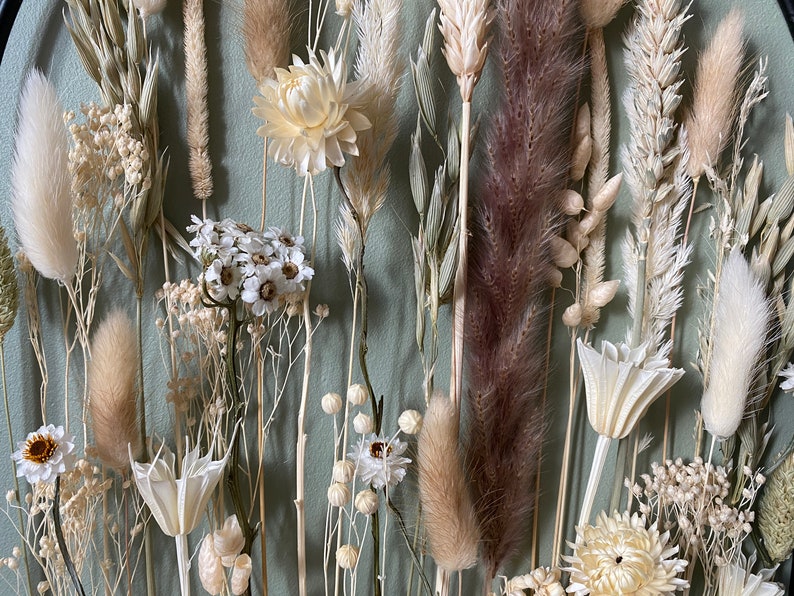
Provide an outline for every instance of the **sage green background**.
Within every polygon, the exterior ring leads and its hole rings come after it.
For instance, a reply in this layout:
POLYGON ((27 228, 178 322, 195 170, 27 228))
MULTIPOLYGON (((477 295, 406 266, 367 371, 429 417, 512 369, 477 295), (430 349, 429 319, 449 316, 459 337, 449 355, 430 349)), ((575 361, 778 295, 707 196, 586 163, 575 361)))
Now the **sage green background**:
MULTIPOLYGON (((414 293, 409 235, 418 224, 407 182, 409 136, 417 119, 411 80, 406 73, 399 97, 400 134, 391 155, 393 182, 386 206, 374 219, 367 244, 366 263, 370 294, 369 359, 375 392, 384 395, 386 429, 395 429, 397 416, 404 408, 422 409, 421 369, 414 342, 414 293)), ((262 145, 255 132, 260 123, 250 112, 256 88, 243 63, 240 7, 234 2, 206 2, 210 97, 210 150, 214 166, 215 194, 209 207, 209 217, 231 217, 258 226, 262 145)), ((311 303, 328 303, 331 314, 315 336, 308 422, 307 507, 310 594, 322 593, 322 550, 327 488, 331 463, 332 420, 321 412, 318 400, 328 390, 344 394, 351 313, 349 287, 332 231, 340 198, 329 173, 316 178, 319 201, 319 234, 311 303)), ((99 101, 98 91, 82 70, 63 24, 61 1, 27 0, 20 11, 0 71, 0 199, 0 222, 11 232, 9 177, 18 94, 26 71, 41 67, 58 89, 65 109, 77 109, 80 102, 99 101)), ((774 0, 723 1, 696 0, 684 33, 691 48, 686 57, 687 72, 708 31, 734 3, 745 7, 750 55, 769 55, 770 95, 752 116, 746 156, 758 153, 766 163, 761 195, 772 194, 786 176, 783 161, 783 121, 794 91, 794 45, 774 0)), ((294 375, 269 439, 266 464, 269 585, 272 594, 297 594, 294 520, 296 415, 300 394, 300 375, 294 375)), ((184 133, 181 3, 172 0, 163 14, 150 19, 149 30, 153 47, 161 56, 159 108, 162 142, 171 161, 165 199, 165 215, 181 230, 200 207, 190 194, 184 133)), ((694 290, 710 261, 706 232, 708 213, 699 215, 691 236, 699 246, 686 276, 687 291, 676 363, 689 371, 676 388, 671 407, 676 425, 672 453, 688 458, 692 451, 692 424, 700 393, 698 378, 692 371, 698 304, 694 290)), ((567 403, 568 342, 561 325, 557 326, 546 423, 549 429, 542 484, 540 562, 548 564, 567 403)), ((37 372, 22 312, 5 345, 15 441, 40 424, 37 372)), ((154 248, 148 262, 145 307, 147 416, 150 431, 169 437, 173 416, 165 402, 166 369, 154 323, 156 309, 153 292, 163 281, 162 258, 154 248)), ((302 180, 277 165, 269 169, 268 224, 297 227, 302 180)), ((61 402, 63 361, 58 309, 59 291, 52 282, 40 281, 51 381, 51 404, 61 402)), ((434 4, 428 0, 404 0, 402 60, 419 45, 425 20, 434 4)), ((173 543, 165 538, 157 541, 158 594, 179 593, 173 543)), ((577 421, 574 488, 586 479, 595 437, 581 409, 577 421)), ((620 278, 620 242, 624 236, 628 209, 625 191, 610 216, 611 251, 608 277, 620 278)), ((626 330, 625 293, 621 290, 596 332, 595 339, 622 340, 626 330)), ((410 562, 396 535, 389 541, 388 594, 402 593, 410 562)), ((121 304, 134 314, 134 297, 131 285, 108 267, 100 313, 110 304, 121 304)), ((631 9, 625 9, 607 32, 615 88, 624 88, 620 36, 631 9)), ((785 394, 774 401, 775 447, 787 442, 794 428, 794 402, 785 394)), ((640 472, 660 456, 663 404, 655 405, 641 427, 657 436, 651 450, 641 456, 640 472)), ((495 98, 490 67, 475 95, 474 109, 483 115, 484 128, 495 98)), ((292 0, 295 26, 292 50, 304 55, 307 2, 292 0)), ((411 476, 395 490, 395 499, 412 518, 416 482, 411 476)), ((436 70, 455 112, 459 94, 437 54, 436 70)), ((0 517, 0 557, 7 556, 17 542, 9 524, 0 517)), ((627 126, 617 95, 612 102, 617 116, 615 135, 625 139, 627 126)), ((448 376, 448 349, 444 346, 437 378, 443 387, 448 376)), ((10 465, 0 467, 0 489, 11 488, 10 465)), ((571 302, 567 291, 558 292, 556 316, 571 302)), ((477 594, 480 582, 468 571, 466 593, 477 594)), ((360 570, 359 594, 367 593, 368 564, 360 570)), ((179 266, 173 278, 197 274, 196 267, 179 266)), ((529 548, 516 561, 515 570, 527 571, 529 548)), ((0 436, 0 461, 9 454, 7 439, 0 436)), ((48 422, 60 424, 55 406, 48 413, 48 422)), ((340 21, 331 16, 327 31, 334 31, 340 21)), ((612 484, 607 469, 602 493, 612 484)), ((191 546, 198 547, 199 531, 191 537, 191 546)), ((612 171, 621 169, 615 151, 612 171)), ((481 159, 475 154, 474 177, 481 159)), ((698 201, 708 200, 703 188, 698 201)), ((576 491, 570 503, 579 503, 576 491)))

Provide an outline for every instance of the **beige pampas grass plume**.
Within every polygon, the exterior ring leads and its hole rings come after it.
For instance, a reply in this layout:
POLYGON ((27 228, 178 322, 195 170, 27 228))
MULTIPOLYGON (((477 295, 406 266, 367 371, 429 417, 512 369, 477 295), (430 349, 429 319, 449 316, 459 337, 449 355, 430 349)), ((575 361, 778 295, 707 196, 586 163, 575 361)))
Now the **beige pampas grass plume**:
POLYGON ((245 0, 243 8, 243 20, 242 31, 244 39, 246 64, 249 72, 258 84, 268 78, 273 76, 275 67, 283 67, 288 63, 289 55, 290 21, 288 0, 245 0))
POLYGON ((696 75, 692 109, 686 120, 690 153, 687 172, 693 179, 698 178, 709 168, 713 166, 731 136, 730 132, 739 97, 737 93, 737 84, 744 57, 744 43, 742 32, 744 18, 740 10, 734 7, 720 23, 709 45, 699 58, 696 75))
POLYGON ((431 553, 438 566, 449 572, 465 569, 474 565, 477 560, 479 533, 473 505, 470 498, 464 474, 458 443, 458 418, 457 409, 447 397, 437 391, 431 399, 424 418, 423 427, 418 440, 418 480, 425 525, 431 553))
POLYGON ((205 40, 205 23, 202 0, 184 0, 184 39, 186 86, 187 140, 189 151, 189 167, 193 191, 196 198, 203 201, 211 197, 213 191, 212 166, 208 150, 209 136, 209 111, 207 101, 208 86, 207 79, 207 60, 205 40))
POLYGON ((97 328, 91 343, 91 359, 88 364, 87 379, 89 395, 89 410, 93 426, 95 445, 101 460, 107 465, 117 470, 125 470, 129 465, 128 443, 134 457, 141 449, 135 386, 138 358, 135 330, 131 321, 121 310, 115 310, 108 315, 97 328))
POLYGON ((75 274, 78 258, 78 250, 73 231, 68 160, 68 139, 61 106, 54 88, 40 71, 32 70, 25 80, 20 98, 18 122, 11 175, 12 187, 12 211, 19 241, 32 266, 43 276, 67 284, 75 274))
POLYGON ((714 438, 727 439, 735 433, 745 413, 754 378, 767 338, 767 329, 770 318, 770 307, 762 284, 753 273, 749 265, 740 251, 735 249, 730 253, 723 266, 715 306, 711 358, 708 379, 701 404, 701 410, 705 427, 714 438))

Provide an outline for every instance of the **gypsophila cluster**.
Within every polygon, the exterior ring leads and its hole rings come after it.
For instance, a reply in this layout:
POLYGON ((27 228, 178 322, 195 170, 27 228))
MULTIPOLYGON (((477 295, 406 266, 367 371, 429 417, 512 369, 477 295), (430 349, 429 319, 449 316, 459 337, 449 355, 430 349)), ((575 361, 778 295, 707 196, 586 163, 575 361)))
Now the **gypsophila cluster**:
POLYGON ((661 528, 669 531, 683 554, 693 553, 701 561, 707 575, 717 568, 736 560, 745 537, 751 532, 755 514, 751 508, 760 487, 765 481, 764 476, 749 469, 743 470, 749 483, 742 491, 740 502, 734 505, 729 502, 731 491, 731 469, 704 463, 702 458, 698 457, 689 463, 684 463, 682 459, 668 460, 663 464, 652 463, 652 472, 641 476, 643 482, 635 484, 631 488, 632 495, 637 500, 639 510, 653 522, 658 522, 661 528))
POLYGON ((305 257, 304 240, 302 236, 294 236, 282 229, 273 227, 261 232, 227 218, 221 221, 201 220, 193 216, 193 224, 186 229, 196 235, 190 244, 194 249, 194 255, 204 266, 203 279, 211 299, 221 303, 230 303, 240 299, 256 317, 273 313, 284 304, 297 302, 305 290, 305 283, 313 277, 314 271, 305 257))

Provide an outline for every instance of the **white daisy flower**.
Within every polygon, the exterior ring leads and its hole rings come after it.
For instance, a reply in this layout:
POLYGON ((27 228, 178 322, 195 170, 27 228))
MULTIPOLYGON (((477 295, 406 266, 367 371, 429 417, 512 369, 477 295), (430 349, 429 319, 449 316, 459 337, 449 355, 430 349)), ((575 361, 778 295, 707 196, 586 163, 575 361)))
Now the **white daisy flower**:
POLYGON ((74 437, 60 426, 49 425, 41 426, 37 431, 28 434, 25 440, 17 443, 18 450, 11 455, 17 466, 17 477, 24 477, 32 484, 39 482, 53 483, 57 476, 73 468, 76 460, 74 453, 74 437))
POLYGON ((300 251, 296 250, 292 250, 288 255, 280 259, 281 266, 281 270, 286 280, 288 288, 288 292, 299 292, 305 289, 303 282, 311 279, 314 275, 314 271, 305 260, 305 255, 300 251))
POLYGON ((783 377, 784 380, 780 383, 780 389, 784 391, 789 393, 794 392, 794 364, 788 363, 785 368, 781 370, 778 374, 778 376, 783 377))
POLYGON ((242 277, 242 270, 234 264, 232 256, 228 256, 215 258, 205 271, 204 276, 209 292, 214 299, 219 301, 230 300, 234 300, 240 295, 240 284, 242 277))
POLYGON ((274 249, 274 252, 279 255, 284 255, 296 249, 303 253, 304 239, 303 235, 294 236, 284 229, 276 227, 270 227, 263 233, 263 237, 270 242, 274 249))
POLYGON ((267 313, 269 314, 277 310, 280 304, 280 297, 285 293, 286 281, 280 267, 276 263, 256 272, 253 276, 246 278, 243 284, 243 290, 240 298, 249 305, 254 315, 261 316, 267 313))
POLYGON ((356 466, 356 473, 363 481, 370 484, 376 489, 382 488, 387 485, 392 487, 402 481, 406 473, 405 466, 412 460, 401 456, 407 448, 407 443, 400 441, 396 437, 389 439, 371 433, 368 437, 360 439, 358 443, 352 447, 348 457, 356 466))
POLYGON ((259 271, 270 266, 274 253, 274 249, 270 243, 265 241, 261 235, 249 235, 244 242, 240 242, 239 247, 240 252, 235 257, 235 261, 241 269, 243 276, 248 277, 253 276, 259 271))

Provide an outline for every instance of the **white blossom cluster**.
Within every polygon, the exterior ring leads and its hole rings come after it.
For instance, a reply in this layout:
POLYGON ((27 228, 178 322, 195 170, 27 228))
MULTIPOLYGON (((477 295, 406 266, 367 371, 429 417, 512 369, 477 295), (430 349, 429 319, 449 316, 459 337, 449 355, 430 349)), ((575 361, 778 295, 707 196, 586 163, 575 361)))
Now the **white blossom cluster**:
POLYGON ((231 303, 239 299, 257 316, 274 313, 284 302, 294 302, 305 290, 304 283, 313 277, 314 271, 305 257, 304 240, 302 236, 294 236, 282 229, 272 227, 263 233, 227 218, 219 222, 208 219, 201 220, 193 216, 193 224, 186 229, 196 235, 190 244, 194 249, 194 255, 204 266, 203 280, 212 299, 221 303, 231 303))
POLYGON ((731 505, 730 498, 732 489, 730 469, 705 463, 702 458, 698 457, 686 465, 681 458, 666 461, 662 464, 652 463, 652 473, 641 475, 642 483, 634 484, 631 490, 638 502, 639 510, 651 520, 660 522, 664 529, 669 531, 678 543, 682 553, 693 552, 700 558, 704 568, 714 570, 735 561, 740 552, 742 540, 751 532, 755 514, 751 508, 760 487, 765 481, 763 475, 744 469, 749 484, 743 489, 738 503, 731 505))

